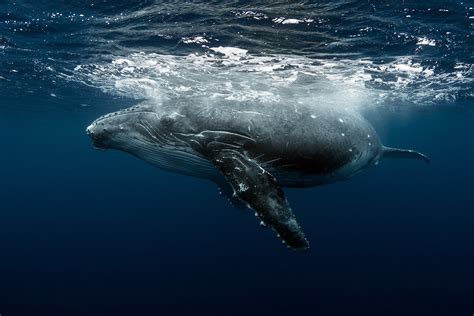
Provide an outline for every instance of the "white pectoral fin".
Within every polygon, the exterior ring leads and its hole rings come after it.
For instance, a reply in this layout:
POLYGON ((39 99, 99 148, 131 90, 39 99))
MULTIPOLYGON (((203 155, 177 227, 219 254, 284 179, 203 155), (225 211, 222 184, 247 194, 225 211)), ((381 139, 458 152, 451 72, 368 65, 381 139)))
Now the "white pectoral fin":
POLYGON ((283 191, 273 176, 265 170, 256 162, 237 150, 231 149, 222 149, 210 152, 211 159, 216 166, 221 172, 232 187, 236 196, 256 211, 256 215, 260 218, 265 225, 274 229, 288 246, 292 248, 301 250, 309 248, 309 244, 291 209, 283 191))

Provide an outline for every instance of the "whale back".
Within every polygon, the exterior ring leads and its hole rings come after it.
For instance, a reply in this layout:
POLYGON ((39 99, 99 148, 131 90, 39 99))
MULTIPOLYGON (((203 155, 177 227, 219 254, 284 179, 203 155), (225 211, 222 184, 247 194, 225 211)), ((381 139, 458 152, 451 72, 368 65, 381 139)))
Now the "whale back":
POLYGON ((204 130, 221 131, 231 131, 237 134, 244 135, 255 140, 253 147, 248 149, 250 155, 257 157, 259 162, 284 172, 296 171, 313 177, 334 173, 351 163, 357 168, 361 168, 377 159, 382 154, 382 145, 376 133, 368 122, 362 116, 355 112, 342 109, 324 107, 296 105, 290 106, 280 106, 272 104, 240 104, 237 108, 233 102, 200 108, 199 112, 191 106, 181 108, 179 112, 183 115, 186 125, 190 126, 194 133, 198 133, 204 130))

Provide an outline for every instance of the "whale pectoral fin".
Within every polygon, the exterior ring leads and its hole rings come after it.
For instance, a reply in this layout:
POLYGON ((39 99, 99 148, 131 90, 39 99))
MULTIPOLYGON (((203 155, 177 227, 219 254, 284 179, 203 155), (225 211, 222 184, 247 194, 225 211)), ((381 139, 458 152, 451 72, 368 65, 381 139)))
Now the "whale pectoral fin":
POLYGON ((309 247, 309 244, 291 209, 283 191, 274 177, 260 166, 254 161, 237 150, 229 149, 223 149, 218 151, 213 151, 210 158, 231 185, 235 193, 239 199, 247 204, 256 211, 256 215, 262 220, 264 224, 274 229, 284 241, 291 247, 295 249, 305 249, 309 247))
POLYGON ((218 184, 219 193, 227 198, 230 204, 234 207, 238 209, 244 210, 247 209, 247 205, 236 196, 234 195, 234 191, 232 187, 225 181, 223 179, 222 183, 218 184))

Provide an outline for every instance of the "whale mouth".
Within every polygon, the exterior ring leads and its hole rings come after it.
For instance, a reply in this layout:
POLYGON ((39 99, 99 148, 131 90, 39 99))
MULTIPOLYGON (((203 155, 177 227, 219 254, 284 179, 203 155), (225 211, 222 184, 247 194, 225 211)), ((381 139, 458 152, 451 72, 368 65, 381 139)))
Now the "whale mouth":
POLYGON ((86 128, 86 134, 90 137, 92 141, 92 145, 94 149, 102 151, 106 151, 108 149, 101 141, 102 137, 96 132, 94 130, 95 124, 93 123, 86 128))

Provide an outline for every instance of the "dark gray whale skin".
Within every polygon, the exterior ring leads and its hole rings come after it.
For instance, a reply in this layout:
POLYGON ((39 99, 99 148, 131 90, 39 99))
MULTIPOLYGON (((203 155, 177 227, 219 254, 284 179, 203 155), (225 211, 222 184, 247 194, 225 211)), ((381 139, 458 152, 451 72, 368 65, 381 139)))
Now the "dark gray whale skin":
POLYGON ((255 104, 229 101, 196 105, 189 102, 174 101, 159 105, 143 104, 100 117, 85 130, 91 138, 95 147, 101 149, 115 149, 127 152, 160 168, 167 170, 214 181, 237 206, 245 205, 255 210, 263 225, 273 228, 288 246, 295 249, 307 249, 309 244, 286 199, 282 187, 310 187, 347 179, 376 164, 384 157, 414 158, 430 162, 426 156, 415 151, 384 147, 370 124, 357 112, 343 109, 299 104, 284 106, 272 104, 255 104))

